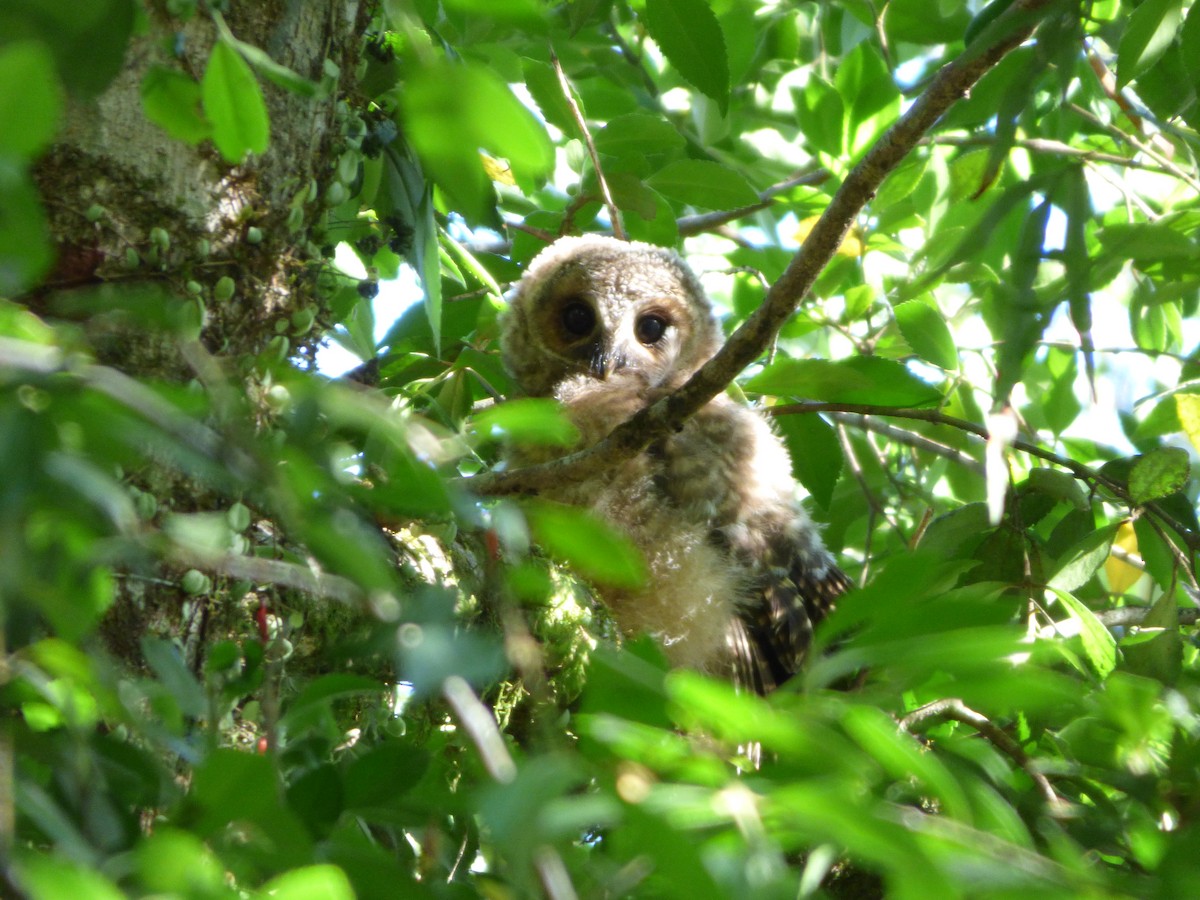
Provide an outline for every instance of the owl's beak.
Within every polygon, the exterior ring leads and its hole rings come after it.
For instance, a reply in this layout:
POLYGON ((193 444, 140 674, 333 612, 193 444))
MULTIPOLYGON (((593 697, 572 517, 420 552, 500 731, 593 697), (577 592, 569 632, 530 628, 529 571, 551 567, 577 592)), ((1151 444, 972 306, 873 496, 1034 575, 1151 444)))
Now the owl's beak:
POLYGON ((611 359, 604 346, 601 342, 596 342, 590 346, 589 363, 589 371, 591 375, 601 380, 605 380, 609 372, 611 359))
POLYGON ((601 380, 606 380, 609 375, 624 368, 627 360, 622 352, 598 342, 590 346, 588 369, 591 375, 601 380))

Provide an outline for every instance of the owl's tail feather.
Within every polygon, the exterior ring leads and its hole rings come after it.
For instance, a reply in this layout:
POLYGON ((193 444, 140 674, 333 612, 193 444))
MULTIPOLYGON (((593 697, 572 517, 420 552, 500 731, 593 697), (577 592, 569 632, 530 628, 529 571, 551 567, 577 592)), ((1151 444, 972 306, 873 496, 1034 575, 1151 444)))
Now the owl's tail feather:
POLYGON ((729 643, 734 661, 734 683, 740 689, 765 695, 779 687, 799 670, 811 645, 814 627, 831 611, 835 603, 852 585, 847 576, 831 562, 818 569, 804 568, 794 565, 790 571, 774 570, 752 601, 743 606, 730 628, 729 643))

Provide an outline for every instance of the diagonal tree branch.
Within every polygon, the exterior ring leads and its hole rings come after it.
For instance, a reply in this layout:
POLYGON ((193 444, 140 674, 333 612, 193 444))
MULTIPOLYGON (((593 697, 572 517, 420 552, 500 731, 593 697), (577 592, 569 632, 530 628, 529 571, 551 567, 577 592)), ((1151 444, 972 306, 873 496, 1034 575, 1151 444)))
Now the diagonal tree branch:
POLYGON ((766 350, 832 258, 854 220, 890 172, 909 154, 936 121, 1006 54, 1026 40, 1045 14, 1064 0, 1019 0, 996 19, 963 54, 936 74, 924 92, 851 171, 783 275, 771 287, 763 303, 729 339, 722 349, 677 391, 640 411, 594 447, 550 462, 511 471, 489 473, 470 478, 470 488, 480 494, 534 493, 548 485, 593 474, 641 450, 657 437, 672 431, 729 385, 738 374, 766 350))

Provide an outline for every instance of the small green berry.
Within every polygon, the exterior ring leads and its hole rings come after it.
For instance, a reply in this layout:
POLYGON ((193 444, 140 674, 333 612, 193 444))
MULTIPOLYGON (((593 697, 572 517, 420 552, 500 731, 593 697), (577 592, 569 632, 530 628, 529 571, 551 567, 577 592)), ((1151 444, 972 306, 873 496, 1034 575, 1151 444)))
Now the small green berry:
POLYGON ((232 277, 227 275, 221 277, 217 282, 213 290, 213 295, 216 300, 221 301, 227 301, 233 297, 235 291, 236 285, 232 277))
POLYGON ((339 206, 347 200, 349 195, 348 191, 345 185, 339 182, 334 182, 327 189, 324 202, 326 206, 333 207, 339 206))
POLYGON ((226 514, 226 518, 230 528, 235 532, 241 532, 248 528, 251 522, 251 514, 249 508, 241 502, 237 502, 230 507, 226 514))
POLYGON ((207 593, 211 588, 211 581, 208 576, 196 569, 189 569, 183 576, 180 583, 182 590, 189 595, 196 595, 207 593))
POLYGON ((305 307, 292 313, 291 318, 291 322, 294 332, 299 335, 307 334, 314 325, 316 316, 316 310, 312 307, 305 307))

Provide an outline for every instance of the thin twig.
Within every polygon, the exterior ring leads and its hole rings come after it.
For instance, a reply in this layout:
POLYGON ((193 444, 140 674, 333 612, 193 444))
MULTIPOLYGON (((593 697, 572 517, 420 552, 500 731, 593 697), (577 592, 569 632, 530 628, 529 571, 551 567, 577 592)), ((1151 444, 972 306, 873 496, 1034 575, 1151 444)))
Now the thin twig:
MULTIPOLYGON (((1068 470, 1077 478, 1093 486, 1103 488, 1130 507, 1143 509, 1177 533, 1191 550, 1200 550, 1200 535, 1169 515, 1157 503, 1138 504, 1131 496, 1125 486, 1082 463, 1055 453, 1019 438, 1010 445, 1012 449, 1041 459, 1068 470)), ((991 435, 984 426, 931 409, 905 409, 882 406, 814 401, 803 401, 771 407, 768 411, 771 416, 840 412, 917 420, 955 428, 987 441, 991 435)))
MULTIPOLYGON (((1084 161, 1103 162, 1122 167, 1149 171, 1161 174, 1172 174, 1167 169, 1116 154, 1076 147, 1059 140, 1036 138, 1014 140, 1011 145, 1035 153, 1065 157, 1078 158, 1084 161)), ((991 146, 995 144, 995 139, 990 137, 970 136, 934 136, 926 139, 925 144, 962 147, 991 146)))
POLYGON ((546 486, 579 479, 604 470, 639 451, 661 435, 670 433, 730 384, 739 373, 763 354, 806 296, 813 283, 833 257, 851 225, 887 175, 910 153, 924 133, 998 61, 1028 38, 1043 13, 1062 0, 1018 0, 989 26, 990 41, 981 37, 962 56, 940 69, 926 90, 873 146, 847 177, 782 276, 773 285, 762 305, 742 324, 721 349, 678 390, 639 412, 591 448, 545 463, 505 472, 493 472, 473 477, 468 484, 476 493, 493 495, 536 492, 546 486))
POLYGON ((970 471, 980 475, 984 472, 982 464, 974 458, 960 450, 911 431, 897 427, 862 414, 846 412, 829 412, 825 414, 835 422, 852 426, 876 434, 893 442, 902 444, 949 460, 970 471))
POLYGON ((913 726, 932 718, 949 719, 972 727, 1008 756, 1027 773, 1037 786, 1046 803, 1053 808, 1065 806, 1066 802, 1058 794, 1044 773, 1040 772, 1021 746, 1004 731, 985 716, 969 708, 959 698, 947 698, 924 705, 901 719, 899 725, 903 731, 911 733, 913 726))
POLYGON ((517 772, 516 765, 506 746, 492 713, 478 698, 471 687, 460 675, 450 675, 443 684, 443 695, 453 710, 474 745, 489 775, 498 783, 508 784, 515 780, 517 772))
MULTIPOLYGON (((492 712, 483 704, 465 679, 457 675, 450 675, 443 683, 442 693, 475 747, 489 775, 499 784, 511 784, 517 776, 517 767, 505 743, 492 712)), ((553 900, 574 900, 577 896, 561 857, 553 847, 543 845, 534 852, 534 864, 546 895, 553 900)))
MULTIPOLYGON (((1122 626, 1138 626, 1142 624, 1152 611, 1153 607, 1133 606, 1125 606, 1096 612, 1096 616, 1105 626, 1110 628, 1122 626)), ((1194 608, 1182 608, 1177 610, 1179 624, 1188 626, 1197 624, 1200 620, 1200 609, 1194 608)))
POLYGON ((1067 108, 1116 137, 1126 142, 1149 157, 1170 174, 1186 183, 1194 190, 1200 192, 1200 182, 1179 167, 1150 144, 1113 124, 1105 122, 1089 111, 1071 102, 1067 108))
POLYGON ((552 232, 526 224, 521 222, 506 220, 505 224, 507 228, 523 232, 541 240, 548 244, 553 242, 558 236, 552 232))
POLYGON ((628 239, 620 217, 620 212, 613 199, 601 166, 598 153, 592 136, 581 109, 576 101, 569 82, 556 54, 551 53, 551 60, 564 97, 572 112, 573 116, 587 146, 602 196, 610 217, 614 236, 622 241, 628 239))
POLYGON ((750 205, 730 210, 720 210, 708 213, 681 217, 676 222, 678 231, 681 237, 687 237, 709 231, 770 207, 777 196, 799 186, 815 186, 829 179, 830 173, 824 169, 811 170, 770 186, 759 193, 759 201, 750 205))
POLYGON ((207 553, 177 545, 166 552, 165 559, 175 565, 215 573, 229 578, 293 589, 322 598, 331 599, 353 605, 361 605, 365 600, 364 592, 353 582, 340 576, 320 571, 314 568, 284 561, 226 553, 207 553))

